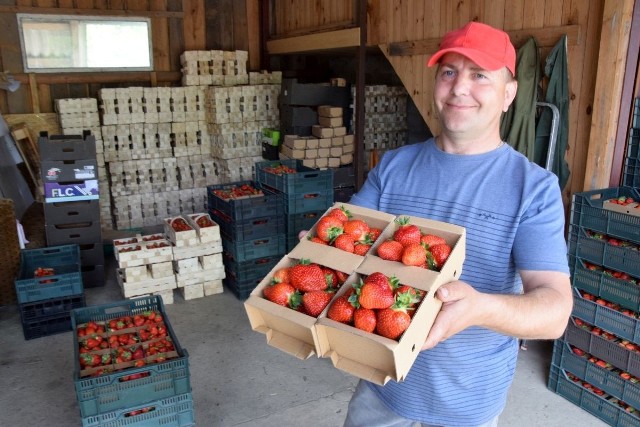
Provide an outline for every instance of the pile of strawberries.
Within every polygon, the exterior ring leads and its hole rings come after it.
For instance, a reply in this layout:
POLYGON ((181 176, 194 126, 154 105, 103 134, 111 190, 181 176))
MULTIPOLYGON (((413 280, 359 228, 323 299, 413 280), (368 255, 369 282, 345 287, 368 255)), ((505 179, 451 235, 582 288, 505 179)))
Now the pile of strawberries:
POLYGON ((184 218, 177 217, 170 220, 170 224, 175 231, 178 232, 193 230, 193 228, 188 224, 184 218))
POLYGON ((398 227, 391 238, 381 243, 377 248, 377 256, 383 259, 393 261, 397 261, 409 266, 416 266, 439 272, 448 258, 452 250, 443 237, 432 234, 423 234, 419 227, 413 224, 410 224, 409 217, 402 217, 395 220, 398 225, 398 227))
POLYGON ((221 199, 226 201, 234 199, 239 199, 263 194, 262 190, 257 188, 250 184, 244 184, 240 185, 233 185, 228 188, 218 189, 213 190, 213 193, 221 199))
POLYGON ((354 219, 349 211, 344 206, 333 208, 324 216, 319 220, 316 229, 316 236, 308 236, 308 240, 321 244, 333 246, 344 251, 362 256, 366 254, 380 235, 382 230, 374 227, 370 227, 365 221, 358 219, 354 219))
POLYGON ((297 170, 288 166, 284 164, 273 164, 275 165, 265 167, 263 170, 268 173, 274 174, 276 175, 293 174, 297 173, 297 170))
POLYGON ((380 335, 393 340, 398 340, 410 325, 412 317, 425 296, 426 292, 407 285, 399 284, 398 279, 393 276, 389 277, 380 272, 375 272, 362 279, 346 292, 334 300, 327 312, 327 317, 338 322, 350 325, 362 330, 380 335))
POLYGON ((175 347, 170 337, 162 314, 154 309, 138 314, 118 317, 105 322, 90 321, 76 328, 76 334, 78 338, 79 358, 81 370, 87 370, 86 375, 96 376, 132 367, 140 367, 152 363, 159 363, 176 356, 175 347))
POLYGON ((263 289, 263 296, 270 301, 316 318, 325 308, 348 277, 346 273, 314 263, 307 259, 301 259, 298 263, 291 266, 281 268, 275 271, 270 284, 263 289))

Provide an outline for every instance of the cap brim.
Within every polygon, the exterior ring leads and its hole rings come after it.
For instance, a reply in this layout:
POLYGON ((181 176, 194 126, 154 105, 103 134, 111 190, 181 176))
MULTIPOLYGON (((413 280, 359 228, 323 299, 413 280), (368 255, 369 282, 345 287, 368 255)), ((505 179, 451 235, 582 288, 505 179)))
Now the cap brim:
POLYGON ((437 51, 428 61, 427 64, 430 67, 438 63, 443 56, 448 53, 457 53, 466 57, 483 69, 493 71, 506 67, 505 64, 488 56, 482 52, 473 49, 458 47, 453 48, 448 48, 437 51))

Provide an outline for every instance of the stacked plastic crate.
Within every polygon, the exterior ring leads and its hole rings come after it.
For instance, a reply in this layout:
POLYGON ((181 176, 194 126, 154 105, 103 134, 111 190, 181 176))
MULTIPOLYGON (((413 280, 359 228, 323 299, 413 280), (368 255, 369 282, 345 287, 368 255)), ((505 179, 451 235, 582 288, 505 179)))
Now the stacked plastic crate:
POLYGON ((161 296, 149 296, 134 299, 76 309, 71 312, 74 352, 74 385, 83 426, 167 426, 178 426, 182 427, 195 425, 193 403, 187 350, 181 347, 165 311, 161 296))
POLYGON ((105 262, 99 201, 98 168, 96 157, 96 145, 95 138, 89 131, 81 135, 63 135, 49 136, 45 131, 38 139, 41 161, 41 172, 45 195, 44 212, 46 241, 48 246, 75 244, 79 245, 83 285, 87 288, 105 285, 104 266, 105 262))
POLYGON ((548 387, 579 406, 613 426, 640 425, 640 394, 640 280, 640 196, 637 171, 631 173, 629 168, 638 161, 638 128, 631 130, 627 153, 626 171, 623 186, 574 194, 573 198, 568 249, 574 295, 574 309, 563 339, 555 342, 548 387))
POLYGON ((239 299, 245 299, 284 254, 286 250, 284 206, 284 201, 281 195, 263 191, 255 181, 238 181, 228 184, 212 185, 207 188, 209 211, 212 219, 220 225, 223 249, 223 261, 225 268, 225 284, 239 299))
POLYGON ((314 169, 304 166, 300 160, 283 160, 279 161, 265 161, 256 163, 256 179, 265 192, 282 195, 284 202, 284 209, 286 220, 286 252, 290 251, 299 241, 298 235, 301 230, 309 230, 313 225, 334 202, 333 183, 333 170, 329 169, 323 170, 314 169))
POLYGON ((20 254, 20 269, 15 284, 16 293, 19 307, 24 336, 27 340, 71 330, 71 310, 85 306, 85 299, 81 272, 80 257, 78 245, 60 245, 62 246, 34 249, 23 249, 20 254))

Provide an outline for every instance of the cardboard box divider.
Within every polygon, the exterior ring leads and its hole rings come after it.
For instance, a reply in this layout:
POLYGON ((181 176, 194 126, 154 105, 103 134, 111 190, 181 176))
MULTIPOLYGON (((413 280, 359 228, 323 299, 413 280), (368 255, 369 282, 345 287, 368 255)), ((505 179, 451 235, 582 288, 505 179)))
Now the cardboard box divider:
MULTIPOLYGON (((314 243, 304 239, 287 255, 282 258, 252 292, 244 304, 252 329, 265 335, 268 344, 301 359, 305 359, 314 354, 331 359, 335 367, 358 377, 383 385, 390 380, 401 381, 406 377, 418 354, 441 307, 441 302, 435 298, 435 291, 443 284, 459 278, 465 256, 466 233, 464 228, 452 224, 409 216, 410 222, 419 226, 423 234, 428 233, 442 236, 452 248, 451 254, 440 272, 383 260, 375 255, 375 244, 366 256, 353 258, 347 253, 338 249, 314 243), (281 268, 292 266, 299 258, 307 258, 314 262, 349 273, 349 277, 335 296, 343 294, 360 277, 379 271, 389 276, 395 275, 401 283, 425 290, 427 294, 415 314, 409 327, 398 341, 393 340, 333 321, 325 316, 330 303, 317 319, 268 301, 262 295, 262 291, 270 282, 274 272, 281 268)), ((398 226, 394 221, 396 216, 344 203, 336 203, 331 208, 343 206, 350 211, 355 218, 363 219, 371 226, 382 226, 383 231, 376 244, 390 237, 398 226)), ((317 221, 308 233, 314 234, 317 221)))

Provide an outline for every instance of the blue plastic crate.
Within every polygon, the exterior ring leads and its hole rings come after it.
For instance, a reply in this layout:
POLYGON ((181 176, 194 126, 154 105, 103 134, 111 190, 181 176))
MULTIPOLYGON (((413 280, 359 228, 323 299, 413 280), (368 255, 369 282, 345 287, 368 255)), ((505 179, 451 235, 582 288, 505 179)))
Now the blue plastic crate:
POLYGON ((70 316, 70 311, 77 308, 81 308, 85 306, 85 298, 84 294, 34 302, 32 303, 19 304, 21 318, 23 322, 29 322, 52 316, 56 316, 63 315, 70 316))
MULTIPOLYGON (((325 211, 334 204, 334 195, 333 188, 329 190, 314 191, 303 193, 283 193, 284 199, 285 213, 289 215, 301 213, 320 211, 325 211)), ((272 190, 265 188, 265 192, 272 192, 272 190)))
POLYGON ((585 229, 572 225, 570 229, 568 247, 568 253, 572 256, 577 257, 603 267, 627 273, 632 276, 636 277, 640 277, 640 251, 636 250, 632 247, 616 246, 609 244, 604 239, 598 239, 588 236, 585 229))
POLYGON ((25 340, 29 340, 46 336, 67 332, 72 330, 71 317, 69 313, 60 313, 60 314, 27 320, 22 320, 23 333, 25 340))
POLYGON ((547 387, 551 390, 612 426, 621 427, 629 427, 638 426, 640 422, 640 418, 633 414, 627 412, 622 408, 613 402, 586 389, 582 385, 571 380, 563 370, 556 366, 552 365, 550 371, 547 387))
POLYGON ((637 189, 629 187, 618 187, 614 188, 595 190, 579 193, 575 193, 573 197, 570 222, 572 226, 577 226, 581 227, 640 244, 640 217, 623 213, 611 211, 603 208, 604 201, 624 196, 633 198, 635 200, 640 200, 640 193, 637 189))
POLYGON ((223 260, 226 270, 226 274, 234 278, 235 281, 243 281, 255 279, 263 279, 268 273, 279 261, 283 257, 279 255, 254 259, 242 262, 237 262, 231 258, 223 255, 223 260))
POLYGON ((17 298, 20 304, 81 294, 83 293, 83 284, 82 279, 79 246, 74 244, 37 249, 26 249, 21 251, 21 262, 19 275, 15 283, 17 298), (51 276, 35 277, 34 272, 38 267, 53 268, 55 273, 51 276))
POLYGON ((234 220, 217 209, 211 210, 210 208, 209 213, 214 221, 219 224, 221 232, 228 236, 234 241, 243 240, 252 240, 273 235, 285 233, 285 219, 283 214, 266 216, 244 219, 234 220))
POLYGON ((234 241, 223 234, 222 237, 223 250, 237 262, 241 262, 273 256, 284 255, 286 251, 286 242, 284 234, 276 235, 245 241, 234 241))
POLYGON ((640 312, 640 285, 633 284, 626 280, 619 279, 607 274, 602 270, 592 270, 587 268, 583 260, 576 257, 570 256, 571 274, 573 286, 609 301, 616 303, 625 308, 638 312, 640 312))
POLYGON ((601 389, 608 394, 621 400, 636 408, 640 408, 640 385, 628 380, 623 379, 619 374, 619 370, 600 367, 589 361, 589 357, 588 353, 581 356, 573 352, 568 344, 561 340, 555 340, 554 345, 552 364, 577 376, 595 386, 601 389))
POLYGON ((326 209, 310 211, 296 213, 287 214, 287 221, 286 232, 288 237, 297 237, 300 231, 305 230, 310 230, 313 226, 322 216, 325 213, 326 209))
POLYGON ((329 169, 322 170, 314 169, 304 166, 300 160, 280 160, 278 161, 267 161, 257 162, 255 166, 256 180, 262 185, 286 194, 305 194, 317 192, 324 192, 333 191, 333 171, 329 169), (267 168, 279 166, 280 164, 295 169, 296 173, 284 174, 278 175, 267 171, 267 168))
POLYGON ((210 211, 216 210, 221 212, 234 221, 245 220, 269 216, 280 216, 284 214, 283 196, 279 194, 271 193, 239 199, 224 200, 215 194, 213 190, 222 189, 228 189, 246 184, 259 188, 259 184, 253 181, 240 181, 232 183, 217 185, 211 185, 207 187, 208 207, 210 211))
POLYGON ((82 417, 82 423, 83 427, 183 427, 195 426, 195 422, 192 393, 177 395, 109 412, 88 417, 82 417))
POLYGON ((78 341, 74 333, 74 383, 78 402, 82 416, 87 417, 144 404, 148 402, 191 391, 187 351, 180 346, 167 316, 160 296, 148 296, 100 305, 71 310, 71 326, 75 332, 78 326, 89 321, 103 322, 123 316, 130 316, 152 310, 161 313, 169 336, 174 345, 177 356, 160 363, 154 363, 139 367, 133 367, 93 377, 81 377, 81 368, 79 362, 78 341), (124 377, 137 374, 145 374, 140 378, 122 381, 124 377))

